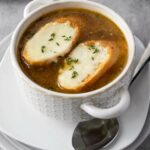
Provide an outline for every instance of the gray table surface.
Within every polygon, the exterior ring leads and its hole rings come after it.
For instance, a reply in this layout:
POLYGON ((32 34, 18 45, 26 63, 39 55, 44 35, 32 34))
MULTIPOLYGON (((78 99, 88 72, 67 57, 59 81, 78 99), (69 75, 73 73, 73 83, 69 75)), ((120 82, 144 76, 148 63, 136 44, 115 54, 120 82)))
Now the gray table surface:
MULTIPOLYGON (((136 35, 142 40, 145 46, 147 45, 150 39, 150 0, 103 0, 98 0, 102 3, 108 6, 113 9, 117 12, 127 21, 133 32, 136 35)), ((13 31, 18 23, 21 19, 23 15, 23 11, 24 7, 30 0, 0 0, 0 40, 1 40, 9 33, 13 31)), ((138 149, 139 150, 150 150, 150 135, 138 149)))

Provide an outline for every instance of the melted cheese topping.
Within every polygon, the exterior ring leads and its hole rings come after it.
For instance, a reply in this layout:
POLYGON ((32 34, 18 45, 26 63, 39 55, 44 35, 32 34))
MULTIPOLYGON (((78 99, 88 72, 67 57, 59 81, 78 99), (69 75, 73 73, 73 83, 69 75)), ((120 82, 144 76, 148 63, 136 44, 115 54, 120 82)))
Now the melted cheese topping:
POLYGON ((91 48, 83 43, 77 46, 69 56, 73 60, 79 60, 75 63, 71 62, 73 63, 70 65, 66 65, 65 63, 65 67, 61 70, 60 69, 60 74, 58 77, 58 79, 59 85, 65 88, 69 89, 73 89, 76 87, 80 86, 83 81, 90 76, 99 68, 101 63, 108 59, 108 52, 107 48, 103 47, 97 42, 94 46, 95 47, 91 48), (75 72, 77 73, 74 73, 75 72))
POLYGON ((63 23, 53 22, 54 23, 49 23, 47 24, 43 27, 27 42, 23 51, 23 55, 27 62, 32 63, 30 64, 50 59, 52 60, 56 60, 56 57, 61 56, 62 56, 67 53, 70 49, 72 45, 72 43, 75 38, 77 34, 77 28, 73 27, 67 22, 63 23))

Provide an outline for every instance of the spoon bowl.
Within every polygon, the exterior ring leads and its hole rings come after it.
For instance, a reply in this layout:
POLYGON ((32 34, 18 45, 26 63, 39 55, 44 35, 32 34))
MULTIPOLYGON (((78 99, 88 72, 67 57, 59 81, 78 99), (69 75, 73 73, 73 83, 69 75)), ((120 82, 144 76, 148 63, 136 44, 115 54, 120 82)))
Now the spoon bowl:
POLYGON ((92 120, 81 122, 79 123, 74 131, 72 139, 72 143, 73 147, 77 150, 95 150, 101 147, 105 147, 113 141, 118 134, 119 130, 119 123, 117 119, 101 120, 103 119, 92 119, 92 120))

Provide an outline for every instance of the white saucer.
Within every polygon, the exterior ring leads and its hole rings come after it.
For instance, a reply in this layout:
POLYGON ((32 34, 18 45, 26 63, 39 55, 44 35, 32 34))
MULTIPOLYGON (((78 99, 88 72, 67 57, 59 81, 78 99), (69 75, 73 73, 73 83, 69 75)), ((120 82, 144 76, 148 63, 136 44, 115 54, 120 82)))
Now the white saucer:
MULTIPOLYGON (((76 124, 72 124, 56 121, 46 117, 33 109, 32 107, 25 102, 25 100, 20 93, 16 83, 15 78, 9 56, 9 52, 7 52, 4 57, 0 65, 0 130, 10 136, 20 141, 25 143, 42 149, 55 150, 73 150, 72 146, 71 141, 72 134, 76 124)), ((119 118, 120 124, 120 132, 118 138, 107 149, 115 150, 119 150, 124 148, 128 146, 137 138, 141 131, 145 122, 148 110, 149 104, 149 83, 147 82, 149 79, 149 71, 147 67, 141 74, 138 81, 132 86, 131 90, 131 96, 132 100, 130 108, 119 118)), ((136 62, 138 61, 144 49, 143 45, 136 37, 136 49, 137 53, 136 62)), ((8 46, 8 41, 4 44, 8 46)))

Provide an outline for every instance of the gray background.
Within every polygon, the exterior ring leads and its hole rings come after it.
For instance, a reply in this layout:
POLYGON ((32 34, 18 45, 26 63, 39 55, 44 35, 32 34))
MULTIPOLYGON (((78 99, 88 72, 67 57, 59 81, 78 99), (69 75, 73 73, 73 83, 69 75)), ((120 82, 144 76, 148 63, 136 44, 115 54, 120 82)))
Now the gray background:
MULTIPOLYGON (((147 45, 150 39, 150 0, 98 0, 102 3, 108 6, 113 9, 118 13, 127 21, 133 32, 136 35, 142 40, 145 46, 147 45)), ((23 11, 24 7, 30 0, 0 0, 0 40, 1 40, 9 33, 13 31, 13 30, 21 19, 23 15, 23 11)), ((139 150, 150 150, 150 135, 138 149, 139 150)))

